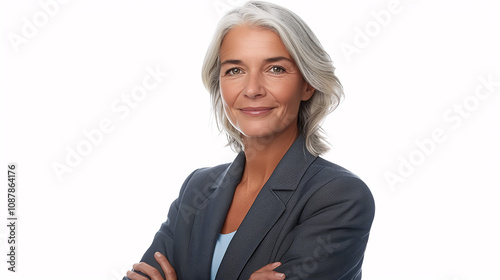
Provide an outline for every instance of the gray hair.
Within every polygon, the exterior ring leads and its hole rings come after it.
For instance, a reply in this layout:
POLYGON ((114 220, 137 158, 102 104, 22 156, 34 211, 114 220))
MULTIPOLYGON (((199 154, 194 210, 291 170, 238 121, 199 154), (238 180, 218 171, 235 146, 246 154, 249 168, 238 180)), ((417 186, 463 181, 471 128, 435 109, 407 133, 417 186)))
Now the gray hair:
POLYGON ((211 95, 211 100, 218 128, 225 131, 228 139, 228 144, 234 151, 238 152, 244 149, 240 132, 233 127, 225 114, 220 93, 220 64, 219 53, 222 42, 226 34, 234 27, 244 25, 261 27, 275 32, 281 39, 287 50, 298 67, 305 81, 316 90, 310 99, 301 103, 298 116, 298 124, 299 132, 305 137, 306 147, 311 154, 317 156, 327 151, 328 147, 321 125, 325 117, 337 107, 343 95, 342 86, 334 73, 335 69, 330 57, 323 48, 315 35, 302 19, 286 8, 270 3, 258 1, 250 1, 243 6, 230 11, 222 18, 217 27, 215 34, 204 59, 202 70, 202 78, 204 85, 211 95))

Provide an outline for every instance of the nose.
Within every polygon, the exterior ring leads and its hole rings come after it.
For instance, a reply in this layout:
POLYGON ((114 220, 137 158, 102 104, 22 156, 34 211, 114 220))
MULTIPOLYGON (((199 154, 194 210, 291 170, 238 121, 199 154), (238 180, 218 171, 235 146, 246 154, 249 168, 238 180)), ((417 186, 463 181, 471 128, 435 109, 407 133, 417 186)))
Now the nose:
POLYGON ((246 85, 244 91, 244 95, 249 98, 251 99, 255 99, 259 97, 261 97, 265 95, 265 91, 262 85, 262 81, 259 73, 256 73, 252 74, 248 74, 247 77, 246 85))

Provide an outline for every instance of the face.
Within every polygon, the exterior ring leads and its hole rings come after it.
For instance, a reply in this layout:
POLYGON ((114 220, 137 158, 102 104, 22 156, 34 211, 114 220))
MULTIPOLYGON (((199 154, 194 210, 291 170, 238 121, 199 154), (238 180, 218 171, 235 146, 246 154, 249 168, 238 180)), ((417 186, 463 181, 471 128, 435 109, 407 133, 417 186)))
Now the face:
POLYGON ((254 137, 265 137, 283 135, 298 135, 297 119, 300 103, 310 98, 315 90, 303 78, 297 66, 286 49, 279 36, 270 30, 257 27, 237 26, 230 30, 226 35, 222 43, 220 51, 221 70, 220 75, 220 86, 225 114, 231 123, 245 138, 254 137))

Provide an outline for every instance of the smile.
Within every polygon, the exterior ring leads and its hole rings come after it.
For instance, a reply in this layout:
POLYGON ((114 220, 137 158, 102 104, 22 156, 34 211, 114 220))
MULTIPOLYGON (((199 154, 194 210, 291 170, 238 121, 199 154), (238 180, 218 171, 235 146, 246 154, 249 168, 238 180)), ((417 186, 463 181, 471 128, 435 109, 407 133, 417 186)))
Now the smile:
POLYGON ((248 115, 257 116, 264 115, 270 112, 273 108, 271 107, 248 107, 244 108, 241 108, 240 111, 245 114, 248 115))

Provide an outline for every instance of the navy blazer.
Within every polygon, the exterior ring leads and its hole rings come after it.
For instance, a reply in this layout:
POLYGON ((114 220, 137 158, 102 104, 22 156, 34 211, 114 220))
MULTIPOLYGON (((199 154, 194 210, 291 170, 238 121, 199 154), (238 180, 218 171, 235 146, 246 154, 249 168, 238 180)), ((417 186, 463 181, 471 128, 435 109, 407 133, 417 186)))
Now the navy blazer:
MULTIPOLYGON (((216 280, 249 279, 252 273, 269 263, 279 261, 283 264, 274 270, 285 273, 287 279, 361 279, 361 268, 374 214, 374 202, 370 190, 359 178, 347 170, 312 154, 307 151, 303 137, 299 136, 281 160, 255 200, 229 245, 219 268, 216 280)), ((232 163, 196 170, 185 180, 178 198, 171 204, 167 221, 162 224, 151 245, 141 260, 156 267, 164 275, 153 255, 157 250, 165 255, 175 269, 180 280, 197 280, 210 279, 212 257, 216 242, 232 200, 235 188, 241 179, 245 163, 245 155, 241 151, 232 163)))

